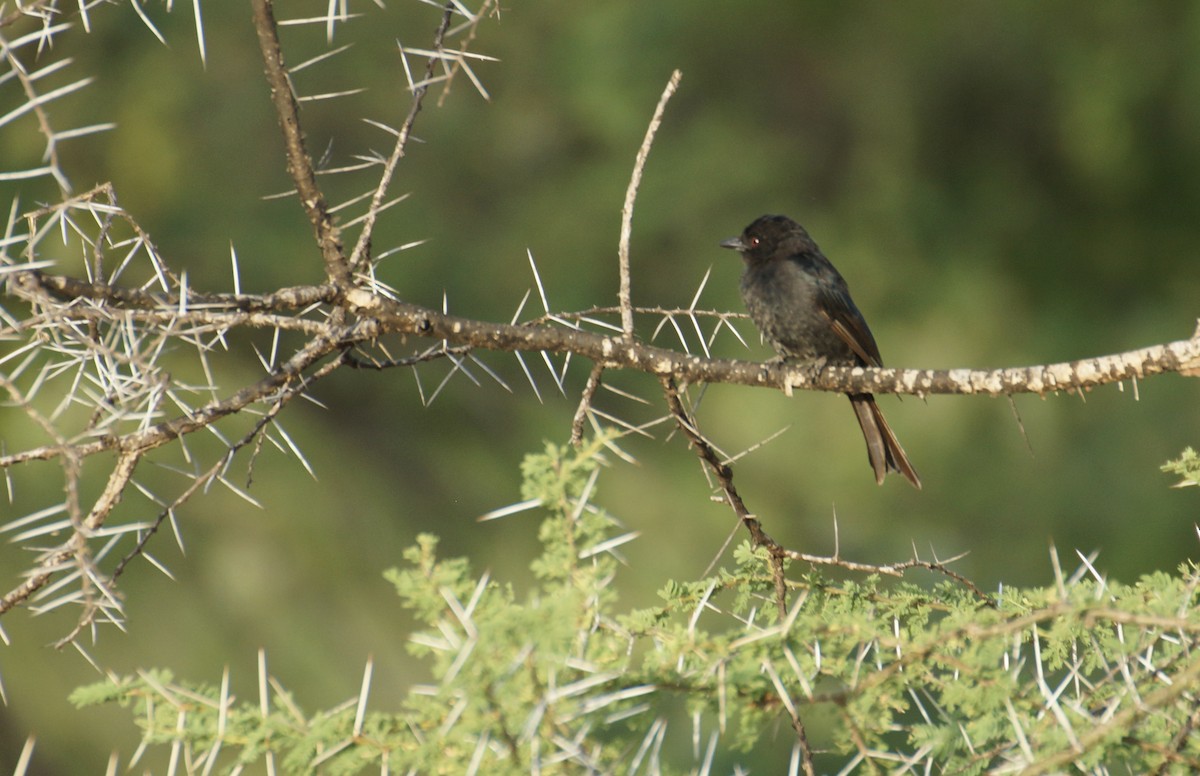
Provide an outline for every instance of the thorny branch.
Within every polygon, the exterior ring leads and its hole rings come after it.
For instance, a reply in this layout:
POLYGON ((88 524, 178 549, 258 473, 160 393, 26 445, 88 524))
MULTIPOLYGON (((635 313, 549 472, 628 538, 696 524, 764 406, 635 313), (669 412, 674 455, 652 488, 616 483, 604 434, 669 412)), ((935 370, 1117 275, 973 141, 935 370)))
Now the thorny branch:
MULTIPOLYGON (((418 305, 384 297, 355 285, 344 294, 346 308, 365 321, 362 342, 389 334, 401 334, 443 340, 448 344, 489 351, 570 353, 614 369, 629 369, 690 383, 726 383, 786 390, 802 389, 847 393, 866 392, 924 396, 940 394, 1000 396, 1033 393, 1073 392, 1157 375, 1200 369, 1200 336, 1121 353, 1044 365, 986 370, 946 369, 942 370, 828 366, 815 373, 802 366, 706 357, 571 327, 492 322, 452 315, 418 305)), ((35 271, 17 272, 17 285, 57 290, 65 301, 85 297, 121 309, 129 297, 141 298, 141 293, 109 289, 35 271)), ((337 293, 329 285, 290 288, 268 296, 231 295, 230 310, 275 309, 307 300, 326 300, 337 293)), ((212 295, 208 310, 215 313, 221 295, 212 295)), ((175 297, 164 295, 162 300, 168 308, 175 297)))
POLYGON ((323 192, 317 183, 315 170, 307 150, 301 124, 298 105, 292 90, 278 35, 272 0, 253 0, 253 18, 273 104, 283 132, 288 171, 295 185, 299 200, 312 226, 325 264, 327 276, 340 289, 350 283, 350 268, 343 253, 343 247, 323 192))
POLYGON ((784 560, 788 551, 763 531, 761 524, 747 508, 733 482, 732 467, 720 459, 714 448, 698 429, 683 404, 675 380, 670 377, 662 377, 661 381, 668 408, 680 429, 689 440, 696 453, 717 478, 726 502, 750 534, 754 546, 765 548, 770 555, 773 579, 780 619, 786 616, 786 578, 784 572, 784 560))
MULTIPOLYGON (((385 165, 375 190, 358 240, 349 261, 350 267, 356 271, 369 260, 373 231, 379 214, 382 210, 385 197, 398 165, 405 154, 417 116, 421 111, 438 59, 429 56, 423 78, 418 82, 410 85, 413 99, 409 112, 400 128, 392 151, 385 165)), ((454 12, 454 4, 447 3, 434 37, 434 51, 441 51, 454 12)))
POLYGON ((630 243, 634 208, 645 164, 668 102, 678 87, 683 74, 678 70, 674 70, 660 98, 648 127, 642 144, 636 156, 622 211, 622 222, 619 242, 618 259, 620 280, 618 296, 621 310, 621 327, 626 340, 632 341, 634 337, 634 322, 631 297, 630 243))
POLYGON ((579 446, 582 441, 586 419, 597 390, 599 389, 604 369, 602 364, 596 362, 590 373, 572 422, 570 442, 573 446, 579 446))
POLYGON ((765 548, 769 555, 776 595, 776 604, 781 618, 786 616, 787 582, 784 570, 784 559, 841 568, 851 571, 901 577, 909 569, 921 569, 947 576, 967 588, 988 605, 994 605, 992 599, 967 578, 951 570, 943 561, 925 561, 915 556, 903 562, 888 564, 870 564, 846 560, 837 553, 831 556, 814 555, 789 549, 779 544, 764 531, 758 519, 748 510, 733 481, 733 468, 717 452, 714 445, 699 431, 693 419, 684 406, 677 386, 670 377, 661 378, 665 400, 672 416, 700 459, 713 473, 723 494, 723 499, 746 528, 755 547, 765 548))
MULTIPOLYGON (((717 478, 726 501, 750 534, 755 547, 763 547, 768 552, 779 618, 781 622, 787 617, 787 584, 784 558, 789 556, 789 552, 764 532, 758 520, 750 514, 733 482, 732 467, 720 459, 714 448, 699 430, 681 401, 677 386, 671 377, 662 377, 661 381, 665 399, 672 416, 700 459, 709 467, 717 478)), ((786 709, 800 749, 804 773, 815 774, 812 753, 804 724, 798 711, 790 700, 785 700, 786 709)), ((786 692, 781 692, 781 698, 786 699, 786 692)))
MULTIPOLYGON (((64 197, 72 188, 59 163, 58 144, 44 105, 29 73, 21 66, 4 36, 0 34, 0 50, 10 66, 10 70, 17 78, 37 119, 39 130, 46 139, 46 146, 44 157, 47 163, 44 168, 54 179, 64 197)), ((80 81, 78 85, 85 85, 88 81, 80 81)), ((0 29, 6 25, 0 22, 0 29)))

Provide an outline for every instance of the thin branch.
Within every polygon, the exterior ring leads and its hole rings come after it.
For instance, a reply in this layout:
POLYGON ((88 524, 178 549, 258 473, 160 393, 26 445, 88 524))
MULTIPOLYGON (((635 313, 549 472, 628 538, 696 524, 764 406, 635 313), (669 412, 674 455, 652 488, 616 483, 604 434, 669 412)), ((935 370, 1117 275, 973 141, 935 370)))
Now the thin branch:
POLYGON ((590 373, 572 422, 572 429, 570 437, 570 445, 577 447, 582 443, 583 432, 587 414, 590 410, 596 392, 601 384, 601 379, 604 369, 602 364, 596 362, 590 373))
POLYGON ((713 445, 701 434, 681 401, 677 387, 669 376, 661 379, 667 405, 678 426, 688 439, 696 453, 716 477, 727 503, 750 534, 753 546, 765 548, 770 556, 777 605, 782 620, 786 613, 786 578, 784 572, 784 559, 797 560, 816 565, 832 566, 854 571, 901 577, 908 569, 919 568, 947 576, 970 590, 987 605, 994 606, 994 600, 963 575, 949 569, 944 563, 937 561, 923 561, 916 557, 904 562, 883 565, 860 563, 843 559, 837 554, 830 556, 818 556, 789 549, 779 544, 763 531, 761 523, 748 509, 734 485, 732 467, 723 460, 713 445))
MULTIPOLYGON (((350 326, 327 329, 322 335, 315 337, 289 359, 259 381, 243 388, 225 399, 213 401, 189 413, 122 436, 106 435, 92 441, 75 445, 71 448, 73 453, 81 458, 111 450, 131 450, 146 451, 163 445, 179 437, 208 426, 221 418, 237 413, 251 404, 264 400, 294 380, 301 379, 305 371, 328 355, 377 336, 379 329, 370 321, 361 321, 350 326)), ((37 450, 0 457, 0 466, 10 466, 17 463, 56 458, 64 453, 60 445, 49 445, 37 450)))
MULTIPOLYGON (((376 186, 371 203, 363 220, 361 232, 350 257, 350 267, 356 270, 364 265, 369 257, 374 228, 384 200, 400 160, 404 157, 414 123, 421 109, 439 58, 432 55, 427 58, 424 77, 412 87, 413 102, 397 136, 396 141, 376 186)), ((454 12, 454 2, 447 2, 434 37, 433 52, 440 52, 454 12)))
POLYGON ((298 105, 291 87, 278 36, 278 29, 271 0, 252 0, 254 24, 257 34, 273 104, 283 132, 288 171, 294 183, 302 206, 314 231, 325 265, 327 277, 338 289, 351 285, 351 271, 345 257, 338 230, 335 225, 323 192, 318 185, 312 161, 307 151, 300 123, 298 105))
MULTIPOLYGON (((459 50, 465 53, 475 39, 478 29, 479 22, 489 14, 493 12, 493 7, 498 5, 498 0, 485 0, 473 17, 464 23, 468 28, 464 37, 459 45, 459 50)), ((442 107, 449 95, 456 73, 465 66, 462 58, 457 58, 452 63, 446 75, 445 84, 437 102, 438 107, 442 107)), ((456 34, 461 32, 464 25, 460 25, 450 32, 456 34)), ((499 8, 495 7, 494 11, 499 17, 499 8)))
MULTIPOLYGON (((34 282, 63 299, 87 299, 106 302, 125 308, 158 309, 179 307, 180 295, 176 293, 157 293, 140 289, 131 289, 100 282, 89 282, 67 276, 47 274, 34 270, 23 274, 28 276, 21 281, 27 283, 34 282)), ((247 312, 273 311, 290 312, 321 302, 333 302, 336 296, 337 288, 331 284, 284 287, 267 294, 253 294, 199 293, 189 290, 188 306, 192 308, 207 306, 247 312)))
POLYGON ((696 453, 715 475, 729 505, 750 534, 754 547, 765 547, 769 553, 779 615, 781 622, 787 614, 786 603, 787 594, 784 567, 785 549, 763 531, 760 522, 750 513, 733 483, 732 467, 722 461, 716 450, 699 431, 683 405, 675 381, 668 376, 659 378, 668 407, 679 428, 689 440, 696 453))
POLYGON ((902 562, 886 564, 873 564, 857 562, 844 559, 837 553, 831 556, 812 555, 780 547, 781 553, 790 559, 801 561, 814 565, 835 567, 856 572, 885 575, 900 578, 910 569, 922 569, 948 577, 968 589, 986 605, 990 607, 995 607, 995 600, 982 590, 971 580, 949 568, 945 563, 937 561, 925 561, 915 557, 902 562))
POLYGON ((622 212, 622 223, 619 242, 619 255, 620 285, 618 297, 621 309, 622 327, 625 339, 633 341, 633 315, 632 310, 629 245, 630 241, 634 206, 645 163, 665 110, 666 105, 677 88, 682 75, 680 70, 674 70, 661 96, 636 157, 622 212))
POLYGON ((0 17, 0 30, 31 17, 40 17, 44 19, 57 13, 57 9, 46 10, 46 6, 52 5, 52 0, 37 0, 33 2, 16 6, 14 10, 0 17))
POLYGON ((801 764, 806 776, 815 776, 816 773, 813 758, 811 747, 808 740, 806 729, 800 716, 798 711, 789 715, 791 724, 796 735, 801 754, 801 764))
MULTIPOLYGON (((53 572, 43 571, 30 575, 22 584, 11 590, 0 599, 0 615, 21 604, 33 594, 45 586, 50 580, 53 572)), ((73 553, 67 550, 63 550, 51 556, 45 557, 39 565, 45 568, 53 568, 71 558, 73 553)))
POLYGON ((355 369, 382 371, 395 368, 404 368, 445 358, 453 358, 457 356, 464 356, 470 353, 471 347, 447 348, 443 346, 435 346, 408 357, 382 359, 371 357, 361 357, 349 350, 344 353, 339 364, 355 369))
MULTIPOLYGON (((47 170, 56 181, 62 195, 67 196, 72 189, 59 162, 56 134, 50 123, 45 104, 48 100, 53 99, 54 93, 40 95, 25 67, 18 61, 7 40, 0 36, 0 47, 10 64, 10 70, 19 81, 28 99, 23 108, 34 111, 41 134, 46 138, 46 148, 44 154, 47 170)), ((64 87, 63 93, 90 84, 93 79, 87 78, 76 82, 69 87, 64 87)))

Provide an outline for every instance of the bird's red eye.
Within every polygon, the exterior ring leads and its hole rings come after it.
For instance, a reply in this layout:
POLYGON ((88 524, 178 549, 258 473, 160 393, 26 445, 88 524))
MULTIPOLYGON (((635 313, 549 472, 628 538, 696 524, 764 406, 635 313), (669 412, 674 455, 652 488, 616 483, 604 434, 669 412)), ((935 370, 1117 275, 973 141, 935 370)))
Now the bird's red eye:
POLYGON ((751 238, 747 241, 750 247, 754 248, 759 246, 762 240, 756 236, 751 238))

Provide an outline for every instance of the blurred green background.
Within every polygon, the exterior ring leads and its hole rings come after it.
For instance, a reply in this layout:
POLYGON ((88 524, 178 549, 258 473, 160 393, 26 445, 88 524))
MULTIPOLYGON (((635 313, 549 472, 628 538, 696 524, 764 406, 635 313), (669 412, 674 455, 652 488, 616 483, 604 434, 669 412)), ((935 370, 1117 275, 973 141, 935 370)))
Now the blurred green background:
MULTIPOLYGON (((1105 354, 1191 336, 1200 301, 1200 5, 1177 3, 655 2, 651 3, 516 3, 482 26, 472 50, 501 59, 475 65, 493 100, 487 103, 461 77, 442 107, 429 100, 396 187, 412 197, 387 213, 376 248, 430 240, 385 262, 380 274, 407 300, 506 322, 532 282, 526 251, 534 253, 552 308, 571 310, 615 303, 620 206, 636 150, 672 68, 685 74, 649 158, 633 224, 634 303, 686 307, 711 268, 700 307, 738 311, 739 259, 716 246, 763 212, 787 213, 803 223, 847 278, 889 365, 926 368, 1019 366, 1105 354)), ((152 549, 177 577, 173 582, 142 563, 124 577, 129 632, 105 631, 90 653, 114 672, 166 665, 185 678, 218 681, 225 665, 242 697, 254 696, 256 649, 309 712, 355 695, 367 656, 376 659, 373 708, 389 709, 424 672, 404 654, 409 622, 380 575, 421 530, 442 535, 444 551, 525 588, 539 518, 531 513, 479 525, 476 516, 518 499, 520 459, 548 439, 564 441, 589 364, 572 363, 564 398, 534 358, 540 403, 511 356, 481 355, 515 390, 456 378, 425 408, 410 372, 342 372, 314 389, 326 409, 296 401, 282 419, 318 476, 269 449, 256 461, 252 491, 264 510, 217 490, 181 510, 186 556, 163 534, 152 549)), ((1126 581, 1196 556, 1197 493, 1174 490, 1158 465, 1200 439, 1197 383, 1170 375, 1140 384, 1074 397, 880 399, 926 485, 919 493, 897 477, 876 488, 845 398, 712 386, 698 413, 704 431, 733 454, 788 425, 789 431, 737 465, 737 485, 777 541, 805 552, 831 553, 837 516, 842 554, 867 563, 970 553, 954 567, 986 588, 1048 583, 1052 542, 1070 570, 1079 552, 1100 551, 1097 568, 1126 581)), ((52 55, 75 57, 71 75, 95 74, 97 82, 51 109, 60 127, 116 120, 117 131, 64 145, 65 165, 78 191, 108 180, 169 260, 197 289, 228 290, 231 241, 248 291, 321 280, 321 263, 297 204, 261 197, 290 187, 246 4, 204 6, 209 64, 200 66, 188 13, 152 13, 170 45, 158 45, 128 7, 97 9, 90 34, 61 39, 52 55)), ((614 462, 596 498, 642 536, 624 549, 630 565, 618 582, 628 606, 649 605, 666 579, 699 577, 735 526, 730 510, 714 503, 692 453, 662 434, 625 443, 640 465, 614 462)), ((44 647, 71 628, 70 612, 33 619, 18 610, 2 620, 11 645, 1 650, 0 769, 12 761, 30 731, 39 737, 34 773, 92 773, 137 744, 129 718, 113 710, 70 711, 65 694, 97 673, 73 651, 44 647)), ((334 44, 354 42, 351 51, 294 77, 301 95, 364 86, 362 95, 304 106, 309 148, 335 167, 390 144, 363 116, 398 125, 409 104, 395 42, 427 48, 439 11, 414 0, 397 1, 337 30, 334 44)), ((36 164, 42 146, 27 124, 0 129, 0 152, 9 168, 36 164)), ((324 30, 287 28, 283 45, 292 64, 322 51, 324 30)), ((717 356, 768 358, 745 321, 748 354, 731 336, 718 338, 717 356)), ((251 358, 221 368, 229 390, 256 379, 258 364, 251 358)), ((16 584, 27 557, 9 545, 0 548, 5 589, 16 584)), ((364 176, 325 180, 335 202, 364 191, 371 182, 364 176)), ((55 197, 52 189, 4 184, 3 203, 19 192, 24 208, 55 197)), ((639 375, 609 375, 622 388, 653 398, 656 383, 639 375)), ((644 420, 659 413, 609 396, 603 408, 644 420)), ((286 4, 288 15, 323 14, 325 4, 286 4)), ((421 371, 426 394, 446 371, 435 364, 421 371)), ((145 502, 130 499, 126 520, 151 515, 145 502)), ((2 112, 23 99, 7 86, 2 112)))

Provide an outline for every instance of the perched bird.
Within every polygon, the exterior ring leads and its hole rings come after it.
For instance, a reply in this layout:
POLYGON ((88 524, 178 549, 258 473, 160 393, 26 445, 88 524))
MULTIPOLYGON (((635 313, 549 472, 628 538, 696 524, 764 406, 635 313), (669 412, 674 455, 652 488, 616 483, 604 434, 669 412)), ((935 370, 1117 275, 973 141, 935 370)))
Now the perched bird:
MULTIPOLYGON (((720 242, 720 246, 740 251, 746 265, 741 280, 741 294, 749 314, 765 339, 786 363, 882 367, 880 352, 865 320, 851 298, 846 282, 801 225, 782 215, 764 215, 748 226, 740 236, 720 242)), ((869 460, 880 485, 888 471, 900 472, 919 490, 922 483, 870 393, 848 394, 867 444, 869 460)))

